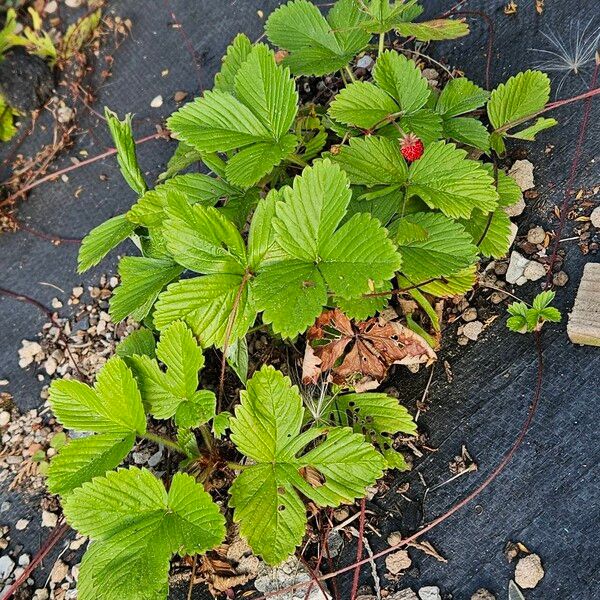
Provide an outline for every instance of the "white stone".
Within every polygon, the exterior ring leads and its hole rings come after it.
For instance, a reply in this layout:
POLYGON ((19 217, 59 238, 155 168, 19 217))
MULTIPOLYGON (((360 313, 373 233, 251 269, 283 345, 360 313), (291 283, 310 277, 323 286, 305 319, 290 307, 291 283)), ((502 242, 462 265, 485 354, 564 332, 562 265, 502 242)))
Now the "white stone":
POLYGON ((32 600, 48 600, 49 598, 49 594, 48 590, 44 589, 37 589, 34 595, 32 600))
POLYGON ((359 59, 356 64, 356 67, 359 68, 369 69, 373 66, 374 62, 373 58, 369 55, 365 55, 359 59))
POLYGON ((21 520, 18 520, 15 526, 17 530, 21 531, 26 529, 29 523, 29 520, 23 519, 19 519, 21 520))
POLYGON ((163 104, 163 98, 161 95, 157 95, 159 96, 154 97, 149 105, 153 108, 158 108, 162 106, 163 104))
POLYGON ((593 226, 597 228, 600 228, 600 206, 597 206, 592 212, 590 216, 590 219, 593 226))
POLYGON ((517 160, 510 169, 508 174, 518 184, 522 191, 526 191, 535 187, 533 172, 533 164, 527 160, 517 160))
POLYGON ((58 517, 56 514, 49 511, 43 510, 42 515, 42 526, 45 527, 52 528, 56 527, 58 521, 58 517))
POLYGON ((0 557, 0 581, 4 581, 10 576, 13 571, 15 564, 13 560, 8 555, 4 555, 0 557))
POLYGON ((439 588, 436 586, 427 586, 419 589, 418 593, 421 600, 442 600, 439 588))
POLYGON ((4 427, 4 426, 8 425, 11 419, 11 415, 10 412, 6 411, 1 411, 0 414, 0 427, 4 427))
POLYGON ((505 277, 506 281, 511 284, 515 284, 519 279, 523 277, 524 270, 530 261, 518 252, 512 250, 508 267, 505 277))
POLYGON ((18 562, 19 566, 24 567, 28 566, 30 563, 30 556, 26 554, 24 554, 19 557, 18 562))
POLYGON ((413 590, 409 588, 404 589, 399 591, 388 597, 387 600, 420 600, 416 594, 413 590))
POLYGON ((533 261, 529 261, 529 262, 524 269, 523 275, 527 280, 532 281, 536 281, 547 275, 545 266, 537 262, 533 261))
POLYGON ((473 321, 465 324, 462 332, 464 336, 473 341, 477 340, 483 329, 483 323, 479 321, 473 321))

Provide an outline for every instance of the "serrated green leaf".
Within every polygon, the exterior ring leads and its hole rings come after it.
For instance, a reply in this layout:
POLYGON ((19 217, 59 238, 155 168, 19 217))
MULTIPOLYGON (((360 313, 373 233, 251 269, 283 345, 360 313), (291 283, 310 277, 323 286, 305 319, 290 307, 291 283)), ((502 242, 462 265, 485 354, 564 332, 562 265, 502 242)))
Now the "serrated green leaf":
POLYGON ((488 99, 490 93, 478 86, 465 77, 451 79, 445 86, 438 97, 435 110, 446 119, 458 116, 477 109, 484 105, 488 99))
MULTIPOLYGON (((425 146, 440 139, 443 133, 443 122, 441 117, 431 109, 425 108, 400 118, 399 123, 401 129, 405 132, 414 134, 421 139, 425 146)), ((382 135, 391 135, 393 126, 391 125, 379 132, 382 135)), ((394 126, 397 132, 393 132, 393 137, 398 138, 397 130, 394 126)))
POLYGON ((349 144, 341 146, 339 153, 331 158, 347 173, 351 183, 369 186, 382 185, 401 185, 406 181, 408 174, 408 168, 400 150, 399 142, 386 138, 374 136, 369 136, 362 138, 351 138, 349 144))
MULTIPOLYGON (((417 288, 422 292, 437 297, 450 297, 464 293, 472 289, 476 281, 476 266, 473 265, 461 271, 450 276, 441 278, 435 281, 421 285, 417 288)), ((422 282, 412 281, 403 277, 399 276, 398 283, 401 288, 408 287, 422 282)))
POLYGON ((118 343, 115 349, 116 355, 122 358, 128 358, 135 354, 140 355, 146 355, 151 358, 155 358, 155 340, 153 332, 149 329, 143 327, 132 332, 118 343))
POLYGON ((498 86, 491 94, 487 107, 488 116, 491 124, 496 130, 501 129, 505 130, 510 128, 512 124, 528 116, 533 117, 536 112, 544 108, 549 99, 550 93, 550 81, 547 75, 540 71, 529 70, 517 74, 498 86))
POLYGON ((154 315, 154 325, 160 330, 177 320, 184 320, 204 348, 214 345, 221 348, 224 344, 228 326, 231 318, 231 328, 228 343, 231 344, 245 335, 254 322, 256 314, 251 298, 251 289, 242 275, 221 274, 214 274, 194 278, 181 280, 170 285, 160 296, 156 304, 154 315), (231 317, 236 305, 235 314, 231 317))
POLYGON ((370 130, 387 124, 389 116, 398 113, 400 109, 392 97, 382 89, 369 82, 357 81, 342 89, 336 96, 330 106, 329 113, 332 118, 344 124, 370 130))
POLYGON ((126 256, 120 260, 118 269, 121 280, 121 284, 116 289, 110 301, 109 313, 115 322, 121 321, 130 315, 139 322, 143 320, 150 311, 159 294, 165 285, 180 275, 183 268, 169 260, 126 256))
POLYGON ((373 69, 373 77, 378 86, 396 100, 399 106, 394 112, 400 111, 404 114, 413 113, 425 105, 431 93, 427 81, 422 75, 415 62, 394 51, 384 51, 378 58, 373 69))
POLYGON ((220 72, 215 75, 214 84, 213 88, 222 91, 232 93, 234 92, 235 75, 252 50, 252 43, 244 33, 239 33, 234 39, 227 49, 226 54, 223 58, 220 72))
POLYGON ((365 489, 381 476, 384 462, 380 454, 358 434, 347 428, 314 429, 301 434, 303 415, 302 400, 296 388, 291 387, 290 380, 270 367, 263 367, 249 382, 230 424, 232 441, 240 451, 256 462, 242 471, 232 485, 230 505, 234 508, 234 520, 240 523, 240 534, 248 540, 254 552, 262 556, 267 563, 276 564, 284 560, 301 542, 306 525, 306 513, 299 492, 321 506, 335 506, 342 502, 350 502, 365 493, 365 489), (312 486, 301 474, 304 468, 315 469, 324 480, 321 486, 312 486), (327 436, 319 445, 299 456, 308 443, 321 435, 327 436))
POLYGON ((365 213, 358 213, 338 229, 322 248, 320 270, 332 292, 345 298, 355 298, 372 290, 373 283, 378 284, 391 279, 401 266, 401 259, 378 220, 365 213))
POLYGON ((417 195, 431 208, 440 210, 447 216, 453 218, 468 218, 474 208, 487 211, 496 209, 498 196, 493 184, 493 180, 478 162, 466 158, 466 152, 451 144, 443 142, 435 142, 426 148, 422 157, 410 165, 409 172, 407 196, 417 195))
POLYGON ((115 600, 120 597, 135 600, 149 599, 166 600, 168 589, 168 565, 172 554, 195 554, 209 550, 219 544, 225 536, 224 519, 210 497, 191 476, 181 473, 175 474, 168 495, 161 481, 145 469, 130 468, 108 473, 105 477, 98 477, 74 491, 64 502, 64 510, 68 521, 80 532, 90 536, 93 541, 82 563, 79 590, 82 600, 115 600))
POLYGON ((132 449, 136 438, 135 433, 102 433, 72 440, 60 450, 58 454, 51 461, 48 474, 48 488, 51 493, 63 496, 71 492, 76 488, 98 476, 102 476, 108 471, 118 466, 132 449))
POLYGON ((486 127, 478 120, 474 118, 464 117, 456 117, 444 121, 443 124, 444 137, 451 139, 463 144, 477 148, 485 152, 489 151, 490 145, 490 137, 486 127))
POLYGON ((270 252, 274 245, 274 231, 272 225, 273 218, 275 217, 276 204, 280 197, 278 190, 270 190, 266 198, 260 201, 253 215, 248 236, 248 263, 250 268, 256 271, 263 261, 267 260, 270 252))
POLYGON ((469 235, 471 236, 473 243, 477 245, 481 254, 486 257, 501 258, 505 256, 508 252, 511 233, 511 223, 510 219, 503 208, 499 208, 490 213, 483 213, 477 209, 473 210, 470 218, 460 221, 469 235))
POLYGON ((529 141, 535 141, 536 135, 542 131, 552 127, 558 124, 557 120, 553 118, 547 118, 539 117, 534 124, 524 129, 509 135, 508 137, 529 141))
POLYGON ((213 418, 213 428, 212 426, 213 433, 218 439, 222 438, 225 432, 229 427, 230 420, 232 416, 228 411, 222 411, 213 418))
POLYGON ((289 51, 289 55, 285 57, 283 64, 289 66, 295 75, 315 75, 319 76, 334 72, 345 67, 354 56, 368 44, 370 35, 358 26, 364 15, 360 12, 357 4, 352 0, 338 0, 325 19, 316 6, 306 0, 295 0, 284 5, 271 13, 264 27, 271 44, 289 51))
POLYGON ((146 433, 146 418, 140 394, 135 379, 124 361, 118 357, 113 357, 107 362, 99 373, 93 388, 79 381, 62 379, 53 381, 50 387, 49 401, 56 418, 64 427, 80 431, 113 434, 146 433))
POLYGON ((322 276, 317 267, 309 262, 290 259, 268 265, 261 270, 253 285, 255 307, 263 312, 263 322, 272 325, 274 332, 280 334, 286 338, 292 338, 309 327, 320 313, 327 300, 327 289, 322 276))
POLYGON ((195 163, 197 163, 203 160, 203 155, 191 146, 183 142, 179 142, 174 153, 168 161, 166 170, 160 174, 157 178, 159 182, 162 181, 167 180, 178 174, 183 170, 195 163))
POLYGON ((422 42, 449 40, 468 35, 469 31, 469 27, 464 21, 449 19, 436 19, 429 21, 414 23, 410 22, 398 23, 395 28, 398 34, 407 37, 413 37, 422 42))
POLYGON ((367 10, 368 18, 360 24, 363 28, 371 33, 386 33, 392 29, 399 23, 415 18, 421 13, 422 9, 416 5, 416 0, 413 0, 396 2, 388 0, 370 0, 365 3, 367 10))
POLYGON ((78 273, 82 273, 92 267, 98 264, 108 253, 131 235, 134 231, 135 225, 126 219, 126 215, 122 214, 109 219, 93 229, 86 235, 82 242, 78 255, 78 273))
POLYGON ((407 239, 408 231, 405 226, 401 228, 398 243, 403 260, 402 271, 411 281, 419 282, 441 276, 448 276, 461 270, 474 263, 477 257, 477 248, 473 245, 471 236, 467 233, 462 225, 438 213, 429 212, 407 215, 398 221, 414 224, 425 230, 427 236, 424 240, 420 234, 414 239, 407 239))
POLYGON ((265 44, 255 45, 235 75, 235 96, 248 107, 267 128, 273 138, 278 141, 290 130, 297 112, 298 96, 294 80, 290 75, 289 69, 280 67, 276 64, 273 53, 265 44))
POLYGON ((499 168, 495 174, 493 165, 489 163, 484 163, 482 166, 492 178, 497 178, 496 187, 499 196, 498 201, 498 207, 505 207, 510 206, 518 202, 522 197, 522 192, 515 180, 507 175, 507 174, 499 168))
POLYGON ((555 297, 555 292, 551 290, 547 290, 537 294, 532 303, 532 307, 536 309, 541 310, 549 306, 553 301, 555 297))
POLYGON ((168 250, 176 262, 190 270, 200 273, 218 273, 243 274, 247 260, 245 244, 236 227, 216 209, 198 204, 190 205, 185 198, 176 198, 172 196, 165 212, 168 218, 163 227, 163 233, 168 250))
POLYGON ((132 190, 141 196, 146 191, 147 186, 137 160, 136 150, 131 127, 131 114, 127 114, 122 122, 116 114, 105 106, 105 115, 107 123, 117 151, 117 159, 122 175, 132 190))

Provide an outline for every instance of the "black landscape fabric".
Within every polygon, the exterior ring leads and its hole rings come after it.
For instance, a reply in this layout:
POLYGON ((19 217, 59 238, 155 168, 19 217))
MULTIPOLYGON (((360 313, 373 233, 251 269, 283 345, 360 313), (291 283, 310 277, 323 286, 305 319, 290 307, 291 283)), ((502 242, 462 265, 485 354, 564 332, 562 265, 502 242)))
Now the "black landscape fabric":
MULTIPOLYGON (((446 598, 468 600, 477 588, 486 587, 504 600, 514 568, 502 553, 507 540, 520 541, 541 556, 546 574, 537 589, 525 592, 526 600, 592 600, 600 595, 600 450, 598 425, 600 348, 574 347, 566 337, 566 320, 543 331, 544 374, 541 404, 525 442, 504 473, 476 500, 425 537, 449 562, 421 556, 398 587, 438 585, 446 598)), ((485 478, 517 437, 533 393, 537 366, 533 339, 507 332, 504 318, 496 320, 477 343, 443 351, 430 388, 431 408, 420 420, 438 451, 417 462, 412 473, 399 475, 390 491, 372 501, 369 507, 379 515, 381 537, 370 535, 373 552, 384 549, 388 532, 416 528, 446 510, 485 478), (480 468, 429 493, 423 506, 418 472, 431 487, 449 479, 448 465, 464 443, 480 468), (406 481, 414 482, 409 495, 415 502, 407 503, 397 489, 406 481), (449 385, 441 364, 447 358, 455 378, 449 385)), ((120 114, 133 112, 136 138, 155 133, 155 126, 176 108, 172 95, 180 89, 194 95, 211 84, 225 47, 240 30, 255 40, 261 35, 264 19, 279 2, 266 0, 124 0, 109 2, 109 11, 133 22, 133 30, 115 56, 113 75, 100 90, 96 111, 106 105, 120 114), (151 99, 160 94, 165 100, 160 108, 151 108, 151 99), (173 13, 184 29, 173 28, 173 13)), ((550 48, 541 32, 554 32, 568 38, 570 27, 600 18, 597 0, 547 1, 542 15, 537 14, 534 1, 519 2, 516 15, 506 16, 504 0, 465 1, 462 11, 470 11, 471 35, 453 42, 432 44, 427 52, 461 70, 477 83, 484 85, 489 25, 475 13, 482 10, 491 20, 495 34, 490 76, 492 86, 539 61, 541 55, 531 48, 550 48)), ((19 219, 32 228, 67 237, 82 237, 93 227, 130 207, 135 196, 123 181, 113 157, 69 173, 68 181, 59 180, 39 186, 19 208, 19 219)), ((115 271, 116 255, 82 276, 76 274, 77 245, 54 245, 23 232, 0 236, 0 286, 28 295, 48 306, 60 287, 67 298, 73 286, 94 284, 101 273, 115 271)), ((536 143, 527 145, 540 195, 518 220, 520 235, 534 225, 557 226, 551 210, 562 202, 584 105, 577 102, 555 112, 560 125, 542 134, 536 143), (553 153, 544 153, 548 144, 554 145, 553 153)), ((21 410, 38 406, 41 386, 33 369, 19 369, 17 352, 22 339, 33 339, 47 318, 30 305, 0 296, 0 379, 10 380, 8 388, 21 410)), ((11 536, 32 556, 49 530, 40 530, 39 502, 3 489, 3 499, 11 500, 13 509, 1 515, 0 523, 11 526, 11 536), (32 523, 25 532, 14 531, 15 521, 30 512, 32 523)), ((576 187, 599 185, 600 101, 594 101, 576 187)), ((557 292, 557 305, 566 313, 572 306, 584 264, 599 257, 582 255, 575 242, 564 242, 569 283, 557 292)), ((83 148, 93 157, 113 145, 102 123, 91 113, 85 117, 90 130, 55 166, 66 166, 83 148)), ((163 139, 139 145, 139 161, 151 180, 162 170, 175 145, 163 139)), ((403 369, 393 381, 412 411, 426 384, 426 372, 410 378, 403 369)), ((582 78, 571 74, 565 81, 560 98, 586 91, 589 73, 582 78)), ((28 154, 44 143, 43 116, 37 131, 19 151, 28 154)), ((438 16, 453 5, 450 1, 426 1, 426 17, 438 16)), ((347 545, 337 566, 350 565, 356 554, 355 546, 347 545)), ((529 299, 540 289, 538 282, 518 290, 529 299)), ((53 563, 51 558, 35 577, 43 584, 53 563)), ((340 582, 342 599, 350 596, 348 577, 340 582)), ((364 584, 373 585, 368 565, 361 573, 364 584)), ((172 591, 173 598, 185 598, 184 591, 172 591)), ((194 598, 207 597, 199 585, 194 598)), ((569 238, 571 224, 562 236, 569 238)))

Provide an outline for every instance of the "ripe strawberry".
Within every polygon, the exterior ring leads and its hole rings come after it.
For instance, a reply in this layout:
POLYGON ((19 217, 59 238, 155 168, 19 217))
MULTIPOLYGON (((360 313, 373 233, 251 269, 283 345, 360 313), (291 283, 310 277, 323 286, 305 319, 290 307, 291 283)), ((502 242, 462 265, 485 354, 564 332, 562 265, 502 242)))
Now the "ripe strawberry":
POLYGON ((415 134, 410 133, 401 138, 401 153, 407 161, 412 162, 418 159, 422 156, 424 149, 423 143, 415 134))

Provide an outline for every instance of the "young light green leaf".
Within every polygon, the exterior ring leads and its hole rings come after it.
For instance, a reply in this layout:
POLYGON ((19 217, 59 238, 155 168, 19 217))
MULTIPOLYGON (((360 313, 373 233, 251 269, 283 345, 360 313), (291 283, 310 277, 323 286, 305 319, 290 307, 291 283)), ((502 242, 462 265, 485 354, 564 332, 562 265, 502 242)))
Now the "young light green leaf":
POLYGON ((244 34, 240 33, 234 39, 227 49, 226 54, 223 58, 221 70, 215 76, 213 89, 225 92, 234 93, 235 76, 243 63, 248 57, 252 49, 252 44, 248 37, 244 34))
POLYGON ((222 438, 225 432, 229 427, 230 420, 232 416, 228 411, 222 411, 213 418, 213 428, 212 426, 213 433, 218 439, 222 438))
POLYGON ((143 327, 132 332, 118 343, 115 349, 116 355, 122 358, 127 358, 136 355, 146 355, 151 358, 155 358, 155 340, 153 332, 149 329, 143 327))
POLYGON ((125 213, 109 219, 90 231, 83 240, 78 255, 78 272, 81 273, 98 264, 108 253, 131 235, 134 231, 135 225, 127 219, 125 213))
POLYGON ((132 116, 128 113, 124 120, 120 121, 115 113, 106 107, 105 110, 105 115, 109 129, 117 150, 117 159, 122 175, 132 190, 141 196, 146 191, 147 186, 137 160, 135 145, 132 132, 131 122, 132 116))
POLYGON ((536 135, 542 131, 552 127, 558 124, 557 120, 553 118, 549 118, 539 117, 534 124, 524 129, 509 135, 508 137, 529 141, 535 141, 536 135))
POLYGON ((491 94, 487 107, 488 116, 491 124, 496 130, 507 130, 519 121, 527 117, 533 118, 537 112, 544 108, 549 99, 550 91, 550 81, 547 75, 540 71, 527 70, 512 77, 505 83, 500 84, 491 94))
POLYGON ((312 75, 321 76, 344 68, 354 56, 368 44, 370 35, 358 26, 364 16, 359 10, 358 4, 352 0, 338 0, 325 19, 316 6, 306 0, 295 0, 280 7, 269 16, 265 26, 265 30, 269 39, 272 44, 288 51, 289 55, 285 57, 283 64, 289 66, 295 75, 312 75))
POLYGON ((198 384, 198 374, 204 364, 204 356, 190 329, 182 321, 176 321, 163 330, 156 351, 156 358, 166 366, 166 372, 162 371, 157 361, 145 355, 134 355, 131 360, 138 379, 144 403, 156 419, 168 419, 174 417, 179 427, 195 427, 208 421, 213 417, 216 403, 214 393, 207 391, 197 392, 198 384))
POLYGON ((398 34, 407 37, 413 37, 420 41, 425 42, 455 39, 469 34, 469 27, 463 20, 445 19, 437 19, 429 21, 414 23, 410 22, 398 23, 395 27, 398 34))
POLYGON ((467 233, 462 225, 438 213, 429 212, 407 215, 398 221, 401 225, 405 222, 418 226, 426 232, 426 239, 419 234, 416 238, 410 239, 408 230, 405 226, 401 226, 398 241, 399 249, 403 258, 402 271, 409 279, 418 282, 441 276, 448 276, 461 270, 474 263, 477 258, 477 248, 473 245, 471 236, 467 233))
POLYGON ((300 544, 306 527, 306 514, 300 492, 320 506, 335 506, 342 502, 349 502, 365 493, 365 488, 382 475, 383 460, 380 454, 358 434, 347 428, 314 429, 301 434, 303 415, 302 400, 296 388, 291 386, 290 380, 271 367, 264 367, 252 377, 230 424, 232 441, 238 449, 255 463, 243 470, 232 485, 230 505, 234 508, 234 520, 240 523, 240 532, 248 541, 254 551, 270 564, 280 563, 300 544), (323 480, 323 485, 313 486, 301 474, 308 468, 315 470, 323 480), (326 436, 324 441, 306 453, 305 446, 320 435, 326 436))
POLYGON ((368 0, 363 4, 366 6, 368 18, 361 22, 361 25, 367 32, 380 34, 385 33, 395 28, 396 25, 405 21, 410 21, 418 16, 422 12, 422 8, 416 4, 416 0, 401 1, 379 0, 368 0))
POLYGON ((431 93, 427 81, 422 75, 420 70, 413 61, 394 51, 384 51, 378 58, 373 69, 373 77, 378 86, 396 100, 399 106, 394 112, 401 111, 404 115, 412 113, 423 107, 426 103, 431 93))
POLYGON ((439 209, 447 216, 453 218, 468 218, 474 208, 489 211, 495 209, 499 197, 493 185, 493 180, 479 163, 466 158, 466 151, 457 149, 455 145, 440 141, 429 145, 425 150, 423 156, 411 165, 409 172, 407 196, 418 195, 431 209, 439 209))
POLYGON ((444 87, 438 98, 435 109, 439 114, 445 118, 455 117, 477 109, 484 105, 488 99, 489 93, 478 86, 465 77, 451 79, 444 87))
POLYGON ((115 322, 121 321, 130 315, 137 321, 142 321, 150 311, 160 292, 167 284, 182 273, 183 268, 169 260, 140 257, 125 256, 119 263, 119 274, 121 278, 121 285, 117 287, 110 301, 109 313, 115 322))

